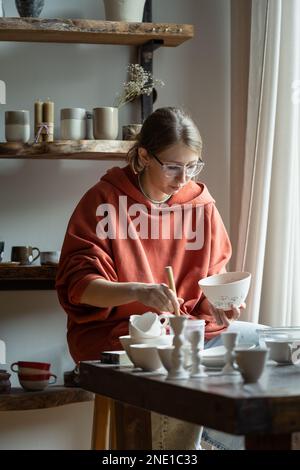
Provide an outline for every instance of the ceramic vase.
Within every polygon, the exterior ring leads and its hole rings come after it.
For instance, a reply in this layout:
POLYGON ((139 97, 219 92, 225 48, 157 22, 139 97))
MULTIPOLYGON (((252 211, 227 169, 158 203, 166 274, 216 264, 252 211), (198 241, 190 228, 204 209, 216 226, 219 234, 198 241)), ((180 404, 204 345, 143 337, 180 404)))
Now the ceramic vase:
POLYGON ((142 126, 142 124, 128 124, 130 125, 126 125, 122 126, 122 139, 124 140, 128 140, 132 141, 136 140, 137 135, 140 133, 142 126))
POLYGON ((0 17, 4 17, 5 15, 4 11, 3 2, 4 1, 0 0, 0 17))
POLYGON ((104 0, 105 16, 107 21, 113 21, 136 22, 142 22, 145 3, 145 0, 104 0))
POLYGON ((113 140, 117 139, 118 135, 118 108, 114 107, 99 107, 93 109, 93 124, 94 138, 102 140, 113 140))
POLYGON ((22 17, 39 17, 40 14, 44 6, 44 0, 15 0, 16 7, 21 18, 22 17))

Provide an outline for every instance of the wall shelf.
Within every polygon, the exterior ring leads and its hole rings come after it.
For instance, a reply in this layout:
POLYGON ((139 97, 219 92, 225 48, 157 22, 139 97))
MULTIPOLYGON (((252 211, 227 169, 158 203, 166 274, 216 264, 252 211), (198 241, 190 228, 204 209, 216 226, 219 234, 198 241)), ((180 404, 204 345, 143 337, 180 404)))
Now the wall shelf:
POLYGON ((45 266, 47 265, 39 266, 1 266, 0 262, 0 291, 3 290, 51 290, 55 289, 55 281, 57 270, 57 266, 45 266))
POLYGON ((127 152, 133 146, 133 141, 84 140, 78 141, 56 141, 48 143, 47 142, 34 144, 26 143, 28 144, 10 142, 0 143, 0 158, 11 159, 67 159, 71 160, 75 159, 80 160, 122 160, 126 159, 127 152))
POLYGON ((27 18, 0 18, 0 41, 35 42, 72 43, 107 44, 141 46, 152 40, 162 40, 165 47, 175 47, 194 36, 194 29, 192 25, 184 24, 154 23, 135 23, 117 22, 83 19, 49 19, 27 18))
POLYGON ((93 393, 84 390, 80 388, 57 386, 49 386, 46 390, 40 391, 25 391, 20 388, 12 388, 9 394, 0 394, 0 411, 12 411, 29 410, 49 408, 82 402, 93 401, 94 397, 93 393))

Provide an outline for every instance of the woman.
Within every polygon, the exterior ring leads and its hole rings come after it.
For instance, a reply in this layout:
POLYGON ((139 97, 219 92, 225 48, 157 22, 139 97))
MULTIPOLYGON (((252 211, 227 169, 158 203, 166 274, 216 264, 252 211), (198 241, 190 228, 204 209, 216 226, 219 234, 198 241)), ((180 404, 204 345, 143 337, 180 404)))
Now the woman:
MULTIPOLYGON (((202 142, 197 126, 182 110, 174 108, 161 108, 152 113, 145 121, 136 143, 128 153, 129 165, 124 168, 112 168, 82 198, 71 217, 63 245, 56 286, 60 302, 68 315, 68 341, 71 354, 75 361, 98 359, 101 351, 120 349, 119 336, 128 334, 128 319, 131 314, 141 314, 147 311, 168 312, 180 311, 181 315, 205 319, 205 338, 208 345, 212 342, 217 345, 221 333, 240 315, 240 308, 225 312, 210 305, 198 287, 199 279, 224 271, 231 254, 231 244, 213 199, 204 184, 192 180, 200 174, 204 164, 201 158, 202 142), (165 269, 166 265, 172 265, 176 284, 178 299, 166 284, 165 269)), ((187 442, 162 441, 161 434, 162 424, 159 415, 153 415, 154 448, 197 448, 201 428, 164 417, 164 427, 184 425, 188 436, 187 442)), ((174 436, 177 432, 165 433, 174 436)))

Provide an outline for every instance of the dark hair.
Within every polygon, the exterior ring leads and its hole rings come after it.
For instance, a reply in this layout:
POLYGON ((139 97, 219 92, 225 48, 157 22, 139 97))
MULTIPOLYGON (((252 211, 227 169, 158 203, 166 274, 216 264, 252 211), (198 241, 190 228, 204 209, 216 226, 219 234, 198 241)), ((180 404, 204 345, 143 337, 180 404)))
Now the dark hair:
POLYGON ((198 129, 191 117, 180 108, 170 107, 167 107, 158 109, 148 116, 143 125, 140 132, 136 137, 136 142, 127 155, 127 159, 132 169, 136 173, 143 171, 143 165, 139 162, 138 148, 143 147, 150 153, 157 153, 164 150, 173 145, 181 142, 197 153, 201 158, 202 144, 202 140, 198 129))

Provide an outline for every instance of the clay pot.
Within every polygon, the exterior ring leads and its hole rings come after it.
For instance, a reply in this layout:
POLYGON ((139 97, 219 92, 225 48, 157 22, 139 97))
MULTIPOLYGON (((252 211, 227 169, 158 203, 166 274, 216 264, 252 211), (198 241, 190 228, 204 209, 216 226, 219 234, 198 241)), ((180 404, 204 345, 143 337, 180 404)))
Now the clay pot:
POLYGON ((10 377, 12 375, 8 373, 4 370, 0 370, 0 393, 4 393, 2 394, 9 393, 11 389, 10 377))

